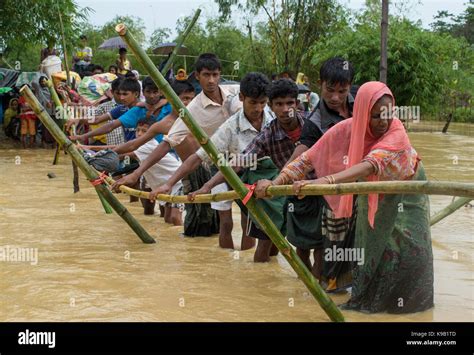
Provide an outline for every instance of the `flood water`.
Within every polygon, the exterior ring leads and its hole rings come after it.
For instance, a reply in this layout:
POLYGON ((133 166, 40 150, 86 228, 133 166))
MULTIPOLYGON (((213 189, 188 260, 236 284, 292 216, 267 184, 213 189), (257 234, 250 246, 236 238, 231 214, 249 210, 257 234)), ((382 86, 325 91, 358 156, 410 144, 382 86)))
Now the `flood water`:
MULTIPOLYGON (((217 236, 206 238, 182 238, 182 227, 168 226, 159 216, 145 216, 139 202, 129 203, 127 195, 119 195, 120 200, 158 242, 151 245, 143 244, 118 216, 105 214, 93 188, 81 174, 79 193, 73 194, 70 157, 61 154, 58 166, 52 166, 53 150, 40 149, 26 150, 5 143, 4 138, 0 144, 0 248, 13 247, 37 248, 38 256, 36 266, 31 262, 0 261, 0 321, 328 321, 328 318, 281 255, 266 264, 253 264, 253 250, 241 252, 219 249, 217 236), (57 177, 49 179, 47 173, 54 173, 57 177)), ((376 314, 370 315, 354 312, 344 312, 347 321, 473 321, 473 262, 474 208, 464 207, 432 228, 435 275, 435 308, 422 313, 403 315, 376 314)), ((429 179, 474 182, 474 138, 465 135, 433 133, 410 133, 412 144, 421 153, 429 179)), ((431 196, 432 214, 449 204, 453 198, 446 196, 431 196)), ((234 230, 235 244, 240 245, 240 218, 234 206, 234 230)), ((345 303, 349 294, 330 295, 337 304, 345 303)))

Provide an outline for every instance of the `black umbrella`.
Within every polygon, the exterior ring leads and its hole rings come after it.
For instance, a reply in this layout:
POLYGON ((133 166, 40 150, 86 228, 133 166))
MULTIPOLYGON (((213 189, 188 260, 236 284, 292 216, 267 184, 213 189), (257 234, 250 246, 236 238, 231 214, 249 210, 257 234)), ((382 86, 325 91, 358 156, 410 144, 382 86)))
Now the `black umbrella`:
MULTIPOLYGON (((162 54, 166 55, 171 54, 176 46, 176 42, 166 42, 168 43, 163 43, 157 46, 153 51, 154 54, 162 54)), ((187 49, 183 44, 178 51, 178 55, 183 55, 187 54, 187 49)))
POLYGON ((123 41, 121 37, 114 37, 104 41, 98 48, 98 49, 109 50, 107 49, 112 49, 127 48, 127 44, 123 41))
POLYGON ((297 84, 298 90, 298 91, 300 94, 305 93, 311 92, 311 90, 305 85, 301 84, 297 84))

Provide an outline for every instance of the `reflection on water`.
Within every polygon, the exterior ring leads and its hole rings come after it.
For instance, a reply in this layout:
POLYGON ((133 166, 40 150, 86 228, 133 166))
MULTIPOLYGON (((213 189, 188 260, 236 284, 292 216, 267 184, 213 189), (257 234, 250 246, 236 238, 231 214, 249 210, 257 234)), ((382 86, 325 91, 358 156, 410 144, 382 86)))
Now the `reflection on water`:
MULTIPOLYGON (((129 203, 126 195, 119 195, 120 200, 156 239, 158 244, 144 245, 117 215, 105 215, 94 190, 82 176, 80 193, 72 194, 72 167, 68 157, 61 155, 59 165, 51 166, 53 150, 24 150, 4 144, 0 149, 0 247, 12 246, 38 249, 38 264, 6 262, 0 262, 0 321, 328 321, 327 317, 281 255, 267 264, 253 264, 253 250, 238 252, 220 249, 216 237, 191 239, 180 236, 182 228, 168 226, 157 216, 144 216, 140 203, 129 203), (56 178, 47 178, 49 172, 55 173, 56 178)), ((347 321, 473 321, 472 245, 474 208, 463 208, 432 228, 435 263, 435 309, 417 314, 403 315, 345 313, 347 321)), ((423 159, 430 179, 474 182, 474 142, 469 137, 451 134, 413 133, 410 138, 423 159)), ((431 201, 432 214, 450 203, 452 198, 445 196, 432 196, 431 201)), ((234 234, 237 245, 240 232, 239 214, 234 206, 234 234)), ((331 296, 338 305, 348 300, 348 293, 331 296)))

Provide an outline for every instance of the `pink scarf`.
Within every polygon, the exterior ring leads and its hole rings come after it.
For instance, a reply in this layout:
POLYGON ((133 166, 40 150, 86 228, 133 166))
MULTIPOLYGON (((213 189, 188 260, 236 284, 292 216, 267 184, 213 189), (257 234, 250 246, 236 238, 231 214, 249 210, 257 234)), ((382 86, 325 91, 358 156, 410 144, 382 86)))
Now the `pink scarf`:
MULTIPOLYGON (((411 145, 402 123, 397 118, 393 119, 389 128, 382 137, 376 138, 372 135, 369 125, 371 108, 383 95, 390 95, 394 106, 395 102, 392 92, 383 82, 368 82, 360 87, 355 100, 353 117, 340 122, 333 127, 314 145, 306 153, 315 170, 318 177, 322 177, 340 172, 357 164, 371 151, 377 149, 392 151, 401 151, 409 149, 411 145)), ((353 195, 329 195, 325 197, 336 218, 346 218, 352 216, 353 195)), ((375 215, 378 205, 378 194, 369 194, 368 201, 368 221, 373 229, 375 215)), ((378 177, 374 175, 367 176, 367 181, 379 181, 378 177)))

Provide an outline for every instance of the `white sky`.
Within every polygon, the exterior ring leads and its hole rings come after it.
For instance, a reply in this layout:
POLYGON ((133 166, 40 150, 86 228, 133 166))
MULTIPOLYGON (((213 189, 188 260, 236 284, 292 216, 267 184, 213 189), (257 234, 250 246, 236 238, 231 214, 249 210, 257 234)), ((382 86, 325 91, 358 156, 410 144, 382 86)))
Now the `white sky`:
MULTIPOLYGON (((199 7, 202 11, 200 20, 208 17, 212 17, 218 15, 218 5, 212 0, 103 0, 99 1, 95 0, 77 0, 78 5, 82 7, 88 6, 92 8, 96 11, 89 15, 89 21, 95 25, 100 26, 111 20, 117 15, 131 15, 139 17, 145 22, 147 39, 156 27, 167 27, 172 29, 174 34, 177 19, 183 16, 189 16, 199 7)), ((410 0, 412 5, 406 16, 412 20, 421 20, 424 28, 428 28, 438 10, 445 10, 456 15, 460 14, 466 7, 467 0, 410 0)), ((354 10, 359 10, 364 6, 365 0, 339 0, 339 2, 354 10)), ((400 2, 397 0, 392 0, 390 4, 400 2)), ((390 11, 395 11, 392 4, 390 11)), ((261 15, 261 19, 265 19, 265 15, 261 15)))

